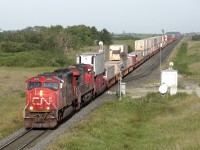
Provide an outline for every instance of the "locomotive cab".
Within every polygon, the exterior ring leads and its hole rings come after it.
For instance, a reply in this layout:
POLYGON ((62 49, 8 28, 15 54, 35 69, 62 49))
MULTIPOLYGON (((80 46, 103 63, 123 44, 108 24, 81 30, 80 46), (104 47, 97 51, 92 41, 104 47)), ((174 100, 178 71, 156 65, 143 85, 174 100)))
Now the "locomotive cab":
POLYGON ((24 109, 24 113, 25 127, 28 128, 34 127, 38 128, 43 127, 52 127, 56 125, 57 123, 57 106, 59 106, 59 101, 57 101, 57 100, 59 96, 59 92, 62 87, 63 81, 57 77, 49 77, 37 76, 26 81, 26 94, 27 92, 26 101, 26 106, 24 109))
POLYGON ((56 96, 56 91, 60 90, 61 85, 62 87, 62 82, 54 78, 50 78, 38 77, 37 78, 29 79, 29 81, 27 81, 27 102, 28 106, 26 107, 30 110, 28 111, 34 112, 35 108, 38 112, 38 110, 45 111, 43 112, 47 111, 47 112, 52 109, 55 109, 53 105, 55 104, 54 98, 55 100, 56 96))

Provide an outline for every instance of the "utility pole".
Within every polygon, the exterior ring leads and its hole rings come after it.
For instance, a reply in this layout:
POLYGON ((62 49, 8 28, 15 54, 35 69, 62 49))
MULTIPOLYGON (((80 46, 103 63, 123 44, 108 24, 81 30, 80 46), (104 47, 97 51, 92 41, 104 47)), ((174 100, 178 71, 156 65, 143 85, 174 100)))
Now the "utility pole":
POLYGON ((119 100, 123 99, 122 98, 121 91, 121 86, 122 74, 121 70, 120 69, 119 76, 119 100))
POLYGON ((162 70, 161 65, 162 61, 161 63, 161 44, 163 43, 160 43, 159 47, 160 45, 160 72, 162 70))
MULTIPOLYGON (((162 46, 163 42, 163 38, 161 38, 161 42, 159 46, 160 46, 160 72, 162 69, 162 61, 161 56, 162 56, 161 52, 162 48, 163 44, 162 46)), ((164 34, 164 29, 160 30, 162 31, 162 37, 164 34)))

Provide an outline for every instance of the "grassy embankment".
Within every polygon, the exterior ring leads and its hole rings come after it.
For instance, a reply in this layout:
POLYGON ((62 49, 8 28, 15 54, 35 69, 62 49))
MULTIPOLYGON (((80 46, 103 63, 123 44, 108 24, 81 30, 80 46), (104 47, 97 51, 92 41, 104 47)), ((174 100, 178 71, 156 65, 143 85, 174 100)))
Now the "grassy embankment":
MULTIPOLYGON (((200 130, 199 126, 200 106, 199 97, 195 94, 188 95, 184 93, 180 93, 174 96, 166 95, 162 95, 154 93, 150 93, 146 97, 138 99, 133 99, 129 97, 125 97, 122 101, 115 101, 115 97, 111 102, 105 104, 101 107, 91 113, 87 118, 68 133, 61 136, 57 141, 50 145, 47 149, 85 149, 89 150, 96 149, 120 149, 165 149, 200 149, 200 136, 199 138, 200 130)), ((200 54, 200 42, 193 42, 188 39, 184 39, 184 42, 179 45, 170 58, 175 64, 175 66, 183 76, 190 77, 190 79, 195 79, 200 75, 200 70, 195 67, 200 61, 196 59, 200 54), (181 70, 183 66, 185 69, 181 70)))
POLYGON ((187 81, 189 81, 197 83, 200 85, 200 72, 199 68, 200 64, 200 41, 191 41, 191 37, 185 37, 178 45, 175 50, 170 57, 166 66, 167 66, 170 61, 173 61, 174 63, 174 69, 178 70, 179 74, 181 75, 179 79, 180 83, 187 81))

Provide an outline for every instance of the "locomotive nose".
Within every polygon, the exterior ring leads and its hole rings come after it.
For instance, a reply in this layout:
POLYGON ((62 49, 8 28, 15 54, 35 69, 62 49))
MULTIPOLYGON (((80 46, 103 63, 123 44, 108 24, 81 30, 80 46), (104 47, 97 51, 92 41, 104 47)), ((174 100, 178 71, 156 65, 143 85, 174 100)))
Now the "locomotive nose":
POLYGON ((42 111, 43 110, 50 111, 52 102, 52 96, 53 96, 51 92, 49 92, 49 89, 36 89, 31 93, 29 95, 29 102, 30 100, 29 109, 31 111, 38 110, 42 111))

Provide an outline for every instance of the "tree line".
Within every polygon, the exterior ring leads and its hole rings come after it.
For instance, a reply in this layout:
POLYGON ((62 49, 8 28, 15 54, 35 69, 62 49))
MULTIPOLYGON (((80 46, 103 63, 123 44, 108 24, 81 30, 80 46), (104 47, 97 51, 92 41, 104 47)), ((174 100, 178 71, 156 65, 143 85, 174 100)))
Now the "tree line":
POLYGON ((15 31, 8 31, 0 32, 0 51, 7 52, 7 53, 27 51, 36 50, 50 51, 59 50, 63 50, 67 51, 69 49, 73 49, 75 50, 81 48, 85 46, 91 46, 96 45, 99 41, 103 41, 105 43, 103 44, 108 44, 108 45, 112 43, 112 38, 110 33, 105 29, 98 31, 95 26, 91 27, 83 25, 72 26, 65 28, 60 25, 55 26, 47 27, 42 26, 28 27, 24 29, 15 31))
POLYGON ((22 30, 10 31, 0 31, 0 66, 36 67, 55 66, 63 66, 72 65, 75 63, 75 59, 71 58, 68 54, 68 50, 72 51, 73 50, 75 51, 81 49, 86 46, 90 46, 97 45, 101 41, 108 45, 112 43, 111 34, 105 29, 98 31, 94 26, 92 27, 81 25, 67 27, 65 28, 59 25, 55 26, 46 27, 42 26, 28 27, 22 30))

